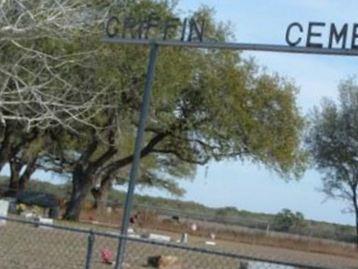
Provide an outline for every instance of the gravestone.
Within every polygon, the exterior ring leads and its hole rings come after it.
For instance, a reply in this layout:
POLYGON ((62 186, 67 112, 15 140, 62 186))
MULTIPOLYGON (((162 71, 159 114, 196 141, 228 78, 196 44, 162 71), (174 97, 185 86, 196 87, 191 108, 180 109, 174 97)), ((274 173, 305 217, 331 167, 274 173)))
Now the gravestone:
POLYGON ((36 216, 37 215, 31 212, 22 212, 20 215, 27 219, 31 219, 30 220, 35 218, 36 216))
POLYGON ((39 228, 44 229, 48 229, 48 230, 52 229, 51 225, 55 224, 54 223, 53 219, 39 217, 38 219, 37 217, 38 226, 39 228), (45 224, 46 226, 42 225, 40 224, 45 224), (50 226, 47 226, 48 224, 50 226))
POLYGON ((16 198, 13 198, 7 197, 6 200, 9 201, 9 206, 8 213, 11 214, 17 214, 17 205, 16 198))
MULTIPOLYGON (((10 204, 9 201, 4 200, 0 200, 0 217, 6 217, 8 216, 9 204, 10 204)), ((6 220, 2 219, 0 219, 0 225, 4 225, 6 224, 6 220)))
POLYGON ((183 233, 181 236, 180 243, 183 244, 187 244, 188 242, 188 234, 187 233, 183 233))
POLYGON ((198 227, 196 223, 192 223, 190 226, 191 230, 194 232, 196 232, 198 228, 198 227))
POLYGON ((171 241, 171 237, 169 236, 158 234, 150 233, 146 235, 145 234, 145 238, 150 240, 164 242, 169 242, 171 241))

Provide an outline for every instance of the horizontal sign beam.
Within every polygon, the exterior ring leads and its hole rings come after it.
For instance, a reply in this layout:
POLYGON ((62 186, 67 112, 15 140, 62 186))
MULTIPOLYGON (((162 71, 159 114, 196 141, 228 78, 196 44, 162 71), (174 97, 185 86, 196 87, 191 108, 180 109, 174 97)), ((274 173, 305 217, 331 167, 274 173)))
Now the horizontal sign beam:
POLYGON ((145 45, 156 44, 160 46, 187 47, 192 48, 215 49, 227 49, 232 50, 253 51, 276 52, 286 53, 307 54, 329 55, 344 56, 358 56, 358 50, 351 49, 325 48, 303 47, 293 46, 277 45, 259 44, 237 43, 229 43, 210 41, 212 42, 188 42, 173 40, 161 40, 139 39, 127 39, 116 37, 104 37, 101 41, 108 43, 124 44, 141 45, 145 45))

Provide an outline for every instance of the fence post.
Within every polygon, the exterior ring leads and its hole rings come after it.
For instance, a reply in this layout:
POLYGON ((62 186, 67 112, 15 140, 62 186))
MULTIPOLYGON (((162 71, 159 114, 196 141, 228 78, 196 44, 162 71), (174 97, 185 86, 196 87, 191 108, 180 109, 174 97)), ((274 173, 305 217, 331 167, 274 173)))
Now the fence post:
POLYGON ((247 262, 240 261, 239 268, 240 269, 248 269, 249 267, 249 263, 247 262))
POLYGON ((88 235, 87 249, 86 260, 85 269, 91 269, 91 263, 93 250, 95 238, 95 235, 92 230, 91 230, 89 234, 88 235))

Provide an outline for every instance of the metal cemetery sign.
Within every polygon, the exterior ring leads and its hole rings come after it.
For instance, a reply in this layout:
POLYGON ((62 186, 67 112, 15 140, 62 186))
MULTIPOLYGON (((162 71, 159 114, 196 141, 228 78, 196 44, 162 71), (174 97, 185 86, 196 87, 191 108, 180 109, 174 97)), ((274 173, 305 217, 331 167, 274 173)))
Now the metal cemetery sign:
POLYGON ((321 22, 310 22, 306 25, 296 22, 289 24, 286 30, 285 40, 287 45, 278 45, 224 42, 218 42, 206 36, 205 26, 205 22, 196 20, 193 18, 187 18, 182 20, 178 18, 161 18, 155 14, 150 14, 147 18, 139 19, 130 16, 121 18, 114 16, 108 19, 105 26, 106 35, 103 40, 109 43, 136 44, 148 44, 154 41, 158 46, 181 46, 197 48, 207 48, 261 51, 282 52, 291 53, 315 54, 349 56, 358 56, 358 24, 349 25, 345 24, 339 28, 335 23, 328 24, 321 22), (323 40, 326 36, 327 40, 323 40))
POLYGON ((325 47, 330 49, 335 48, 358 50, 358 24, 354 24, 350 26, 346 23, 341 27, 337 27, 336 24, 332 23, 328 25, 323 22, 309 22, 306 28, 301 23, 296 22, 289 25, 286 32, 286 41, 289 46, 295 47, 299 45, 312 48, 321 48, 325 47), (321 40, 324 35, 328 37, 327 40, 321 40))
POLYGON ((161 40, 167 40, 172 35, 178 32, 180 28, 180 35, 179 40, 183 42, 188 42, 197 41, 202 42, 204 37, 204 22, 199 23, 193 18, 186 18, 182 20, 178 18, 170 18, 162 19, 154 13, 144 19, 137 19, 133 17, 126 17, 122 20, 114 16, 107 21, 105 29, 106 31, 106 35, 110 38, 117 37, 135 39, 150 39, 155 38, 161 40), (159 31, 159 36, 151 37, 151 33, 159 31))
MULTIPOLYGON (((209 37, 205 36, 205 22, 200 22, 193 18, 182 19, 176 18, 167 18, 163 19, 155 14, 150 14, 147 18, 139 19, 130 16, 121 18, 114 16, 109 18, 105 26, 105 36, 102 41, 109 43, 139 45, 150 45, 150 51, 146 80, 135 145, 133 161, 129 177, 129 181, 121 229, 121 235, 126 236, 128 231, 130 214, 132 208, 134 192, 137 179, 146 122, 148 112, 156 62, 158 51, 160 46, 169 46, 186 47, 208 49, 222 49, 292 53, 329 55, 346 56, 358 56, 358 24, 349 25, 345 23, 342 27, 338 27, 334 24, 328 24, 321 22, 311 22, 307 25, 303 25, 297 22, 288 25, 285 37, 286 45, 253 44, 249 43, 233 43, 213 41, 209 37)), ((116 263, 116 269, 121 269, 122 267, 126 245, 126 239, 121 237, 119 241, 116 263)))

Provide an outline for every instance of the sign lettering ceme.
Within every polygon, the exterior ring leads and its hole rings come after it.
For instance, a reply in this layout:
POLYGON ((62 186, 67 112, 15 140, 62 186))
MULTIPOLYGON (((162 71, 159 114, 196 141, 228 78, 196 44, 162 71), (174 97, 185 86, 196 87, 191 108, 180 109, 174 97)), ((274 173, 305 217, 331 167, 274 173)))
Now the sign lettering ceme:
POLYGON ((310 22, 306 25, 296 22, 289 24, 286 33, 286 41, 288 45, 293 47, 297 46, 301 46, 313 48, 330 48, 328 49, 336 48, 345 49, 358 50, 358 24, 354 24, 350 26, 348 23, 346 23, 339 27, 333 23, 329 24, 322 22, 310 22))
MULTIPOLYGON (((199 21, 193 18, 188 18, 182 19, 173 17, 164 19, 155 14, 151 14, 143 19, 139 19, 129 16, 120 19, 114 15, 107 20, 105 27, 107 37, 112 38, 118 37, 124 39, 137 39, 176 40, 184 42, 206 42, 211 40, 205 36, 205 21, 199 21)), ((288 46, 292 47, 323 48, 328 48, 358 50, 358 24, 349 25, 348 23, 338 26, 333 23, 329 24, 322 22, 311 22, 304 24, 295 22, 288 25, 286 32, 285 39, 288 46)))

